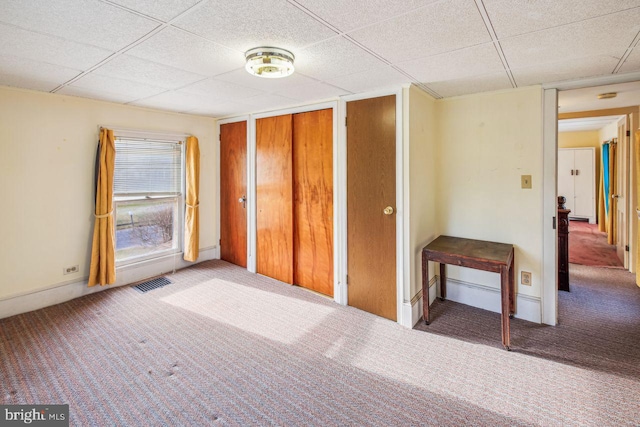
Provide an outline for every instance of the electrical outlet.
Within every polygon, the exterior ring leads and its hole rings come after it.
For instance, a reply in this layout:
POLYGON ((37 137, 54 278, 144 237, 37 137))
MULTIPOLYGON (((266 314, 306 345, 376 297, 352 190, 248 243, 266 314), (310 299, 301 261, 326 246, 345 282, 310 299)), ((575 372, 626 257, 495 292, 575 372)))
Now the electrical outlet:
POLYGON ((521 175, 521 188, 524 189, 530 189, 532 188, 531 175, 521 175))
POLYGON ((524 285, 531 286, 531 274, 530 272, 522 271, 521 274, 521 284, 524 285))
POLYGON ((78 273, 79 271, 79 265, 75 265, 73 266, 65 267, 63 270, 63 274, 65 275, 69 274, 78 273))

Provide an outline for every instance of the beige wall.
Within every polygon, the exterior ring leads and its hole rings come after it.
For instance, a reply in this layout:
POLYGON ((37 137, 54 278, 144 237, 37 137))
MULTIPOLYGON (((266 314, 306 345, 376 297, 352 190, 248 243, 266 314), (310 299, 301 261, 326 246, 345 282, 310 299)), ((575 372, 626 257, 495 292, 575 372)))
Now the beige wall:
POLYGON ((599 130, 599 136, 601 143, 609 140, 618 137, 618 123, 616 122, 612 122, 614 123, 611 123, 599 130))
MULTIPOLYGON (((440 233, 455 236, 510 243, 516 246, 516 283, 520 294, 536 297, 541 296, 543 182, 542 89, 538 86, 519 89, 438 100, 436 117, 438 123, 436 157, 437 184, 436 188, 437 222, 440 233), (519 285, 521 270, 532 272, 532 286, 519 285), (532 189, 521 189, 521 175, 532 175, 532 189)), ((499 275, 475 270, 449 267, 448 277, 462 281, 499 288, 499 275)))
POLYGON ((94 182, 94 162, 99 125, 154 131, 181 132, 199 137, 201 152, 201 227, 200 242, 201 248, 214 247, 219 239, 218 222, 216 218, 218 166, 215 138, 215 119, 168 113, 73 97, 0 87, 0 198, 2 205, 0 212, 0 300, 57 286, 64 283, 83 280, 87 277, 93 226, 94 182), (63 275, 63 267, 78 264, 81 268, 79 274, 63 275))
POLYGON ((558 148, 570 148, 593 147, 595 148, 595 178, 596 200, 596 212, 599 201, 599 193, 598 195, 601 161, 601 144, 605 141, 601 139, 600 130, 594 130, 592 131, 583 131, 561 132, 558 133, 558 148))
MULTIPOLYGON (((409 281, 405 281, 404 295, 411 299, 415 298, 421 292, 422 280, 421 249, 438 235, 436 220, 437 207, 435 202, 436 188, 436 166, 437 160, 434 155, 436 147, 436 100, 424 92, 413 87, 405 91, 404 98, 409 108, 408 123, 405 129, 405 138, 408 138, 408 160, 409 168, 405 168, 409 185, 409 248, 410 276, 409 281)), ((430 271, 431 279, 435 274, 435 269, 431 266, 430 271)))

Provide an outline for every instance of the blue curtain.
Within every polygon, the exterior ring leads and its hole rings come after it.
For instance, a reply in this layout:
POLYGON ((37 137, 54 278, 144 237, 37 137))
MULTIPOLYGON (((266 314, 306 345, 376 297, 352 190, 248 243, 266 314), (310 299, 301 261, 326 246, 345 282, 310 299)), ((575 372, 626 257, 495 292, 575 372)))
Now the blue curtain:
POLYGON ((609 210, 609 202, 610 198, 609 187, 610 183, 609 182, 609 143, 604 143, 602 146, 602 170, 604 186, 604 193, 605 211, 608 216, 609 210))

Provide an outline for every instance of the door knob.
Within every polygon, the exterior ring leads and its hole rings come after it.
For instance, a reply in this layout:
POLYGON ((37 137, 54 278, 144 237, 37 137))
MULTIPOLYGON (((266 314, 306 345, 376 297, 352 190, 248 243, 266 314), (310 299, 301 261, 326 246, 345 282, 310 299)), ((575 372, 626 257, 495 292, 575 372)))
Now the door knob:
POLYGON ((238 199, 239 203, 245 203, 246 201, 246 196, 243 196, 238 199))
POLYGON ((386 215, 391 215, 395 212, 394 211, 393 207, 389 206, 388 206, 384 208, 383 213, 386 215))

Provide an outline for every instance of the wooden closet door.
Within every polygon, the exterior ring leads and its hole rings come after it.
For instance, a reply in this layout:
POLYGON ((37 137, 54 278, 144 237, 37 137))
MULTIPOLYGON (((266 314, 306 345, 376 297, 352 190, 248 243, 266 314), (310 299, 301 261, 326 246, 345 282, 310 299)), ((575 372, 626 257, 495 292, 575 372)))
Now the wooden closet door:
POLYGON ((395 95, 383 97, 347 102, 347 216, 348 304, 353 306, 392 320, 397 319, 396 276, 396 166, 396 102, 395 95), (393 212, 385 213, 387 207, 393 208, 393 212))
POLYGON ((294 283, 326 295, 333 296, 334 281, 333 274, 333 110, 328 109, 302 113, 293 115, 293 158, 294 266, 294 283))
POLYGON ((220 125, 220 216, 221 228, 220 233, 221 259, 246 268, 247 264, 247 215, 246 202, 240 202, 240 198, 246 198, 246 169, 247 121, 232 123, 220 125))
POLYGON ((257 221, 257 272, 289 284, 293 284, 293 218, 292 195, 293 191, 292 176, 292 115, 284 115, 283 116, 271 117, 256 120, 256 185, 257 221))

